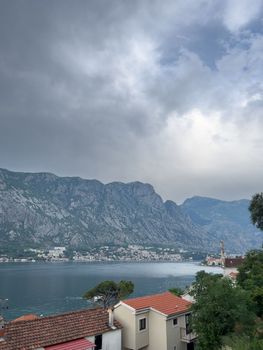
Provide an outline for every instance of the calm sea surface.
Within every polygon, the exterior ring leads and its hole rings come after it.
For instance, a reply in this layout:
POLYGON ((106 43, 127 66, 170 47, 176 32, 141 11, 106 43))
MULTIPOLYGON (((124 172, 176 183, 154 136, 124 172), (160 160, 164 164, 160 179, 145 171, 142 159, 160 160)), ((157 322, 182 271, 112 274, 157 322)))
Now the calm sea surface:
POLYGON ((132 280, 135 285, 135 290, 133 296, 138 296, 161 292, 173 287, 184 287, 191 284, 197 271, 202 270, 206 270, 207 272, 220 273, 222 269, 205 267, 193 262, 188 263, 88 263, 22 263, 0 264, 0 298, 9 298, 9 309, 3 311, 4 317, 9 320, 17 317, 23 314, 32 313, 47 315, 79 309, 91 306, 91 304, 81 298, 84 292, 103 280, 110 279, 117 281, 123 279, 132 280))

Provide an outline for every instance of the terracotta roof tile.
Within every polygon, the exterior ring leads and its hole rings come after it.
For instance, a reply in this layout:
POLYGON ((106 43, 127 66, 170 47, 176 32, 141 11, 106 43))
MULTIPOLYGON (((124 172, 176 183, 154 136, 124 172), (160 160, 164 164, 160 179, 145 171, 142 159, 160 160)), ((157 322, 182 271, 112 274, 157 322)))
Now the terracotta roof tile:
POLYGON ((163 292, 165 293, 130 299, 125 300, 122 302, 137 310, 148 308, 152 308, 168 316, 169 315, 185 312, 188 310, 191 305, 191 302, 185 300, 180 297, 178 297, 173 294, 169 292, 163 292))
POLYGON ((232 276, 237 276, 238 274, 238 272, 235 272, 233 271, 228 274, 232 276))
POLYGON ((238 272, 231 272, 230 271, 229 276, 232 280, 236 280, 237 276, 238 276, 238 272))
POLYGON ((84 350, 93 349, 97 346, 95 344, 88 340, 84 338, 82 339, 75 340, 68 342, 64 343, 45 347, 45 350, 84 350))
POLYGON ((28 321, 34 320, 38 318, 38 316, 34 314, 26 314, 28 315, 24 315, 11 321, 12 322, 28 321))
POLYGON ((243 263, 244 259, 244 257, 237 257, 233 258, 225 258, 224 262, 224 266, 227 268, 234 268, 238 267, 243 263))
MULTIPOLYGON (((11 322, 6 325, 4 337, 5 341, 0 342, 0 350, 30 350, 53 345, 85 337, 107 332, 112 330, 108 324, 108 312, 100 307, 96 309, 89 309, 57 315, 39 318, 31 321, 22 321, 13 323, 11 322)), ((113 323, 118 330, 122 326, 117 322, 113 323)))

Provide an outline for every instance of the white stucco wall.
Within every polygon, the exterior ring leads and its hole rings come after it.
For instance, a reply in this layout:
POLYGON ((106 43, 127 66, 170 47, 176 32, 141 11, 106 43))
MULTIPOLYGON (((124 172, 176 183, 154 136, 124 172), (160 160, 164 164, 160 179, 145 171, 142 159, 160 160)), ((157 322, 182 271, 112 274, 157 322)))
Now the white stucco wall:
POLYGON ((145 313, 141 313, 135 316, 136 321, 135 325, 136 329, 136 345, 135 350, 140 349, 148 346, 149 344, 149 329, 150 325, 149 320, 149 312, 143 312, 145 313), (143 319, 146 318, 146 329, 141 331, 139 329, 139 323, 140 319, 143 319))
POLYGON ((104 333, 103 336, 103 345, 102 349, 105 350, 121 350, 121 329, 110 332, 104 333))
POLYGON ((162 349, 166 350, 167 348, 166 326, 166 316, 165 316, 153 311, 152 310, 149 314, 149 349, 152 350, 158 350, 162 349))
POLYGON ((166 321, 166 327, 167 346, 167 350, 174 350, 175 345, 176 346, 176 350, 186 350, 187 345, 185 344, 187 343, 182 342, 180 338, 180 329, 181 327, 185 327, 185 316, 183 315, 181 316, 177 316, 177 322, 178 322, 176 326, 173 325, 173 318, 166 321))
POLYGON ((114 316, 116 320, 120 322, 123 327, 122 334, 122 342, 123 348, 134 349, 135 349, 136 345, 136 332, 135 334, 136 326, 136 321, 134 312, 132 312, 132 310, 121 304, 119 306, 114 309, 114 316))
MULTIPOLYGON (((122 349, 121 336, 121 329, 115 329, 117 330, 110 331, 102 334, 102 350, 120 350, 122 349)), ((93 342, 95 341, 95 337, 93 336, 85 338, 93 342)))

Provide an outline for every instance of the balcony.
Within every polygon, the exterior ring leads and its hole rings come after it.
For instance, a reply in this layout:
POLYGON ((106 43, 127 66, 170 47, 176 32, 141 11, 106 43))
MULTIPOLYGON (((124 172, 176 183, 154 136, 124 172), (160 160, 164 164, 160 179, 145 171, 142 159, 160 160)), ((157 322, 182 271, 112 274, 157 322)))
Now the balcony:
POLYGON ((189 343, 198 337, 197 336, 194 332, 192 332, 188 333, 186 328, 180 327, 180 340, 184 342, 189 343))

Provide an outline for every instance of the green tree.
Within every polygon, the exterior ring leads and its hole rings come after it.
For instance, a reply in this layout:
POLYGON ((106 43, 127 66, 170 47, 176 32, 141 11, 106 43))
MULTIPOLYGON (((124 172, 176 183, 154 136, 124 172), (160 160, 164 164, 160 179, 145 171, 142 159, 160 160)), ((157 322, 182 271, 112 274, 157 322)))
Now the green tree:
POLYGON ((237 276, 237 284, 250 293, 250 295, 255 305, 257 315, 262 318, 263 314, 263 250, 254 250, 247 253, 244 260, 242 264, 238 269, 239 272, 237 276))
POLYGON ((252 331, 252 325, 254 325, 254 315, 251 309, 250 301, 247 292, 238 287, 234 287, 229 278, 222 278, 222 275, 216 275, 208 274, 203 271, 197 273, 196 280, 192 287, 190 294, 196 299, 192 306, 192 328, 198 335, 198 349, 206 350, 211 349, 215 350, 221 348, 223 341, 223 337, 233 332, 248 333, 252 331))
POLYGON ((229 348, 229 346, 231 350, 263 350, 263 340, 255 338, 252 338, 248 336, 239 336, 235 335, 225 339, 224 343, 228 348, 225 347, 224 349, 229 349, 229 348))
POLYGON ((251 219, 254 225, 261 230, 263 230, 263 192, 256 194, 252 197, 252 199, 250 203, 249 210, 251 214, 251 219))
POLYGON ((134 285, 131 281, 127 281, 123 280, 118 283, 110 280, 107 280, 100 283, 96 286, 86 292, 82 297, 89 300, 96 298, 97 302, 102 304, 104 308, 108 308, 115 304, 120 300, 124 298, 133 293, 134 289, 134 285))
POLYGON ((184 290, 178 287, 173 287, 175 288, 170 288, 169 291, 170 292, 175 295, 178 296, 180 296, 184 294, 184 290))

